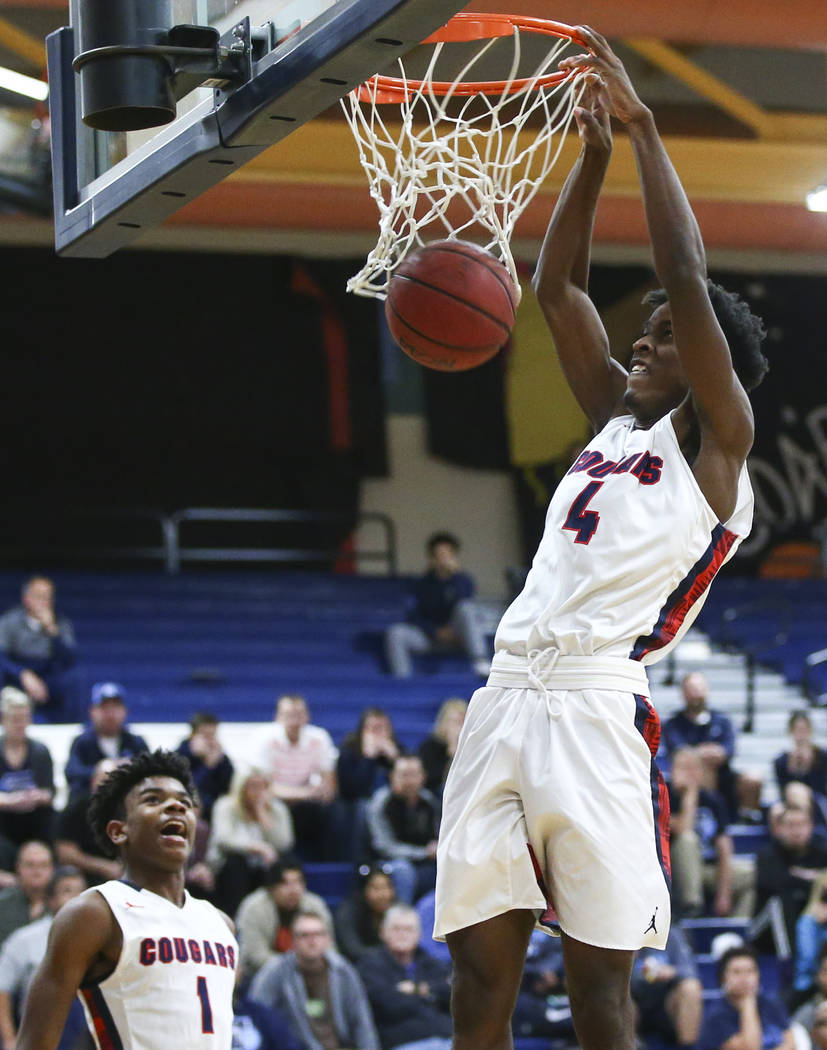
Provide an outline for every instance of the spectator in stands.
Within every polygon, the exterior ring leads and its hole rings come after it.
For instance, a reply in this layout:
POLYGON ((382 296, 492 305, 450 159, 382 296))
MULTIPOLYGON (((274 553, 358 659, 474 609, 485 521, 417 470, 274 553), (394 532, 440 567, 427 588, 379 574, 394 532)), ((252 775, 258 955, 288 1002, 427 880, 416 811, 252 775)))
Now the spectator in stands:
POLYGON ((210 833, 208 862, 215 876, 215 900, 218 907, 233 917, 243 898, 263 884, 268 870, 282 854, 291 849, 294 843, 292 820, 287 806, 275 796, 268 776, 259 769, 252 768, 235 772, 231 793, 223 796, 215 803, 210 833))
POLYGON ((329 929, 333 930, 333 921, 328 906, 320 896, 307 891, 304 871, 299 861, 292 857, 285 857, 271 866, 266 875, 264 885, 243 900, 235 917, 240 950, 240 963, 246 978, 250 978, 267 962, 288 950, 292 945, 291 924, 299 911, 319 915, 329 929))
POLYGON ((464 723, 468 702, 460 698, 449 698, 441 704, 432 731, 421 744, 419 751, 426 777, 425 787, 435 795, 441 798, 446 778, 455 753, 460 732, 464 723))
POLYGON ((280 1010, 287 1014, 305 1050, 379 1050, 379 1043, 367 997, 362 982, 352 964, 333 950, 330 928, 318 914, 299 912, 292 922, 292 948, 283 955, 266 963, 254 977, 250 990, 251 999, 280 1010))
POLYGON ((388 863, 392 871, 398 898, 402 902, 410 905, 426 892, 434 888, 436 876, 436 850, 440 816, 439 800, 424 787, 424 771, 419 756, 403 756, 397 758, 392 771, 389 785, 376 792, 370 801, 368 809, 368 824, 372 846, 378 858, 388 863))
POLYGON ((4 683, 19 686, 38 709, 52 722, 76 720, 75 687, 71 672, 77 660, 76 642, 72 626, 68 619, 56 613, 54 582, 46 576, 33 576, 24 583, 21 594, 21 604, 9 610, 0 617, 0 669, 4 683))
POLYGON ((198 798, 196 804, 196 829, 194 843, 187 862, 185 886, 191 895, 215 903, 215 876, 207 860, 211 831, 210 824, 205 820, 198 798))
POLYGON ((473 579, 461 569, 459 557, 460 543, 456 536, 447 532, 437 532, 426 543, 427 571, 416 580, 406 622, 393 624, 386 629, 384 641, 386 659, 391 674, 397 677, 410 677, 413 672, 412 655, 430 652, 462 650, 466 653, 478 675, 487 676, 490 670, 491 652, 488 636, 496 627, 496 623, 483 604, 473 601, 475 586, 473 579))
POLYGON ((636 1013, 636 1029, 642 1037, 654 1036, 678 1047, 694 1047, 697 1041, 703 1015, 703 989, 694 954, 679 923, 672 922, 665 950, 644 949, 637 954, 632 975, 631 993, 636 1013))
POLYGON ((404 750, 397 739, 391 719, 385 710, 377 707, 368 707, 361 712, 356 729, 345 736, 341 743, 337 763, 337 771, 339 794, 342 799, 352 802, 369 799, 375 791, 387 784, 394 761, 404 750))
POLYGON ((114 682, 101 682, 94 685, 91 692, 89 714, 91 725, 80 733, 71 744, 65 770, 65 775, 70 793, 70 801, 88 792, 91 779, 96 765, 105 758, 113 759, 128 758, 149 749, 143 738, 129 731, 126 724, 128 713, 125 700, 126 694, 123 686, 114 682))
POLYGON ((13 853, 27 840, 40 839, 51 843, 54 833, 54 812, 52 804, 54 793, 53 767, 51 755, 45 745, 30 738, 28 732, 31 721, 31 702, 26 693, 12 686, 6 686, 0 692, 0 720, 3 732, 0 742, 0 855, 6 858, 11 848, 13 853))
POLYGON ((733 916, 751 918, 754 908, 754 863, 752 858, 735 856, 732 838, 727 831, 725 807, 720 795, 702 786, 703 774, 701 759, 695 748, 679 747, 672 755, 670 777, 668 785, 670 804, 670 846, 675 910, 681 917, 696 917, 706 913, 706 893, 712 897, 712 912, 719 917, 733 916))
POLYGON ((58 815, 56 837, 56 853, 59 864, 72 866, 81 871, 89 885, 96 885, 112 879, 119 879, 123 873, 121 859, 113 859, 104 853, 86 817, 91 797, 105 778, 120 764, 117 760, 107 758, 100 761, 95 767, 86 792, 77 794, 58 815))
POLYGON ((345 737, 340 746, 337 767, 340 812, 335 821, 341 825, 338 836, 340 843, 339 851, 342 856, 349 856, 357 865, 369 859, 370 849, 366 812, 368 799, 380 788, 388 784, 389 774, 396 757, 405 750, 398 741, 389 715, 382 708, 370 707, 362 711, 356 729, 345 737))
POLYGON ((808 987, 804 991, 794 988, 788 998, 787 1006, 795 1011, 792 1018, 793 1022, 801 1025, 811 1036, 817 1011, 821 1004, 827 1002, 827 941, 821 945, 818 952, 814 977, 808 987))
POLYGON ((735 773, 731 765, 734 754, 735 734, 731 720, 724 714, 708 707, 708 682, 701 672, 692 672, 683 677, 681 684, 684 706, 663 724, 663 747, 669 760, 679 746, 690 746, 696 749, 702 761, 704 776, 703 786, 710 790, 717 790, 723 798, 727 807, 726 823, 734 823, 738 818, 761 820, 760 807, 761 780, 744 773, 735 773))
POLYGON ((35 971, 45 955, 49 932, 53 919, 63 904, 77 896, 87 887, 81 871, 70 867, 63 867, 56 870, 46 892, 46 912, 38 919, 16 930, 7 937, 0 951, 0 1045, 6 1050, 14 1047, 17 1035, 17 1024, 20 1009, 35 971))
POLYGON ((821 801, 827 796, 827 754, 819 747, 814 744, 812 737, 812 722, 807 712, 800 710, 792 713, 788 722, 788 730, 791 740, 790 748, 776 756, 773 763, 778 789, 781 794, 790 782, 799 782, 807 785, 821 801))
POLYGON ((397 903, 387 910, 381 926, 381 946, 369 950, 359 961, 357 968, 367 993, 383 1050, 425 1050, 424 1042, 429 1050, 450 1050, 453 1027, 450 1014, 451 966, 430 956, 419 947, 421 928, 418 914, 412 907, 397 903))
POLYGON ((770 839, 756 854, 756 914, 752 927, 756 945, 767 952, 777 951, 782 957, 795 950, 795 929, 798 918, 808 902, 814 882, 822 870, 827 869, 827 846, 813 836, 813 821, 809 812, 798 808, 786 807, 778 818, 777 829, 770 839), (778 940, 787 938, 787 945, 779 945, 778 940))
POLYGON ((760 991, 760 971, 754 950, 745 945, 731 947, 723 953, 718 962, 718 977, 723 997, 706 1010, 697 1050, 733 1050, 737 1047, 752 1050, 794 1050, 795 1043, 786 1010, 777 998, 760 991))
POLYGON ((199 797, 203 816, 207 822, 211 822, 213 805, 219 797, 229 792, 233 776, 233 764, 224 751, 218 735, 219 719, 211 712, 198 712, 190 720, 190 736, 179 744, 176 750, 188 760, 199 797))
POLYGON ((381 925, 387 911, 396 901, 396 891, 392 877, 382 864, 369 865, 365 865, 359 872, 359 883, 349 896, 343 899, 336 910, 334 918, 337 945, 340 952, 355 964, 369 950, 381 944, 380 933, 381 925))
POLYGON ((336 765, 338 754, 329 733, 321 726, 309 724, 309 711, 305 699, 297 695, 285 695, 278 699, 274 727, 261 747, 257 765, 271 777, 275 795, 289 807, 293 821, 297 852, 307 860, 320 861, 331 859, 331 843, 335 838, 331 828, 331 805, 337 796, 336 765))
POLYGON ((0 892, 0 945, 15 930, 41 917, 46 910, 46 896, 48 887, 54 873, 54 865, 51 851, 44 842, 31 841, 22 845, 18 852, 15 865, 17 883, 0 892))
MULTIPOLYGON (((253 1000, 237 980, 233 1003, 233 1029, 232 1044, 233 1050, 302 1050, 302 1045, 292 1030, 289 1017, 282 1011, 253 1000)), ((243 973, 239 967, 238 974, 243 973)))
POLYGON ((521 985, 512 1019, 513 1037, 553 1039, 566 1038, 573 1035, 573 1024, 570 1004, 565 983, 562 943, 560 939, 535 929, 531 935, 526 955, 521 985))
POLYGON ((807 904, 796 923, 795 954, 793 985, 794 993, 806 993, 812 990, 820 963, 822 950, 827 944, 827 871, 822 871, 814 881, 807 904))

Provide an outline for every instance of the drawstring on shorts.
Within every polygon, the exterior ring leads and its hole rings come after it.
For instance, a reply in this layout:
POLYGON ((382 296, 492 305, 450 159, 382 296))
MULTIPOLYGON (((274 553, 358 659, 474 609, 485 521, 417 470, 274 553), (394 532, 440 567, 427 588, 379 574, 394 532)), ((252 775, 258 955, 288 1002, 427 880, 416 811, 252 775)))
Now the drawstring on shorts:
POLYGON ((563 709, 559 700, 550 693, 544 678, 551 673, 560 655, 559 649, 553 648, 546 649, 533 649, 528 652, 528 661, 527 676, 530 687, 543 695, 550 718, 557 720, 562 716, 563 709))

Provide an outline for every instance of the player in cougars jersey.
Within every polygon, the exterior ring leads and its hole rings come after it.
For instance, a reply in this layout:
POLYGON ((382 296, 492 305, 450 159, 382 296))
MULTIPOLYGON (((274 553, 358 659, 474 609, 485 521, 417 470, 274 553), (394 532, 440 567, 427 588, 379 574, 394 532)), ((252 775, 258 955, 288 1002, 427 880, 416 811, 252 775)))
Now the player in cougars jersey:
POLYGON ((565 70, 586 69, 586 93, 574 111, 582 149, 556 204, 540 259, 534 285, 569 385, 594 428, 595 435, 560 483, 550 503, 543 536, 522 592, 502 617, 489 682, 472 697, 445 789, 439 846, 434 937, 447 940, 453 961, 454 1050, 507 1050, 512 1046, 510 1020, 534 923, 555 913, 562 933, 566 979, 577 1036, 582 1050, 635 1050, 629 982, 636 949, 664 947, 669 929, 668 797, 654 761, 661 725, 650 703, 646 666, 665 655, 691 623, 715 574, 751 529, 753 499, 745 464, 753 439, 753 415, 746 391, 757 385, 766 370, 762 324, 740 299, 709 282, 699 228, 648 109, 638 97, 619 59, 599 33, 578 27, 588 51, 560 63, 565 70), (624 126, 635 157, 660 290, 646 299, 652 310, 634 347, 628 371, 610 356, 606 334, 587 292, 590 244, 597 203, 611 151, 610 113, 624 126))
POLYGON ((185 867, 195 836, 195 789, 186 759, 161 750, 139 755, 114 770, 99 787, 90 804, 90 821, 101 843, 123 860, 124 878, 93 887, 64 907, 53 921, 46 956, 31 985, 16 1046, 17 1050, 55 1050, 73 997, 79 995, 98 1050, 229 1050, 232 1038, 232 999, 238 951, 230 920, 208 902, 191 897, 185 889, 185 867))

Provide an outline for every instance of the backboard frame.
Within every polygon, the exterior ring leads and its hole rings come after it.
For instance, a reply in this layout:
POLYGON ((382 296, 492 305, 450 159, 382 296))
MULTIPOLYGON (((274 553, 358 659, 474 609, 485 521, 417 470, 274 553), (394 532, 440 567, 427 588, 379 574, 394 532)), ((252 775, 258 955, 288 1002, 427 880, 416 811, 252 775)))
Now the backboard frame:
POLYGON ((157 227, 174 212, 327 108, 378 70, 417 45, 464 6, 460 0, 339 0, 328 10, 254 63, 250 80, 234 88, 214 88, 211 95, 100 176, 84 184, 80 170, 87 167, 78 146, 79 123, 78 78, 71 65, 76 55, 75 28, 66 26, 47 37, 51 125, 55 247, 61 256, 103 258, 136 240, 144 231, 157 227))

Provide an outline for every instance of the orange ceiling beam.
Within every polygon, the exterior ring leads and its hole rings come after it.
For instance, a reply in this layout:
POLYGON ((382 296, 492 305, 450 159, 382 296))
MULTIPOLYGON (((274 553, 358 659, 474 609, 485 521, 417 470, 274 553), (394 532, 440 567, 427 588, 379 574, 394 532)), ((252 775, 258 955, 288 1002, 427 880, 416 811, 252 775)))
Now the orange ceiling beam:
POLYGON ((757 3, 753 0, 729 0, 723 5, 717 0, 695 0, 689 3, 668 3, 663 0, 626 0, 621 4, 614 0, 474 0, 464 9, 469 11, 502 12, 546 18, 569 24, 587 24, 608 37, 644 36, 664 39, 674 43, 731 45, 822 50, 827 48, 827 5, 817 0, 788 0, 783 3, 757 3))
MULTIPOLYGON (((270 185, 226 180, 180 210, 169 220, 167 225, 264 230, 268 229, 372 233, 377 230, 377 216, 374 203, 365 189, 314 184, 311 191, 299 184, 270 185)), ((708 249, 757 250, 803 254, 827 254, 827 214, 812 213, 798 205, 702 201, 692 201, 708 249)), ((600 203, 595 230, 596 243, 623 245, 644 245, 649 241, 641 205, 623 197, 604 197, 600 203)), ((531 203, 517 225, 516 238, 541 240, 553 205, 553 197, 545 195, 531 203)))
MULTIPOLYGON (((639 36, 657 37, 676 43, 697 43, 820 50, 827 49, 827 5, 817 0, 787 0, 783 3, 757 3, 753 0, 729 0, 723 5, 717 0, 694 0, 690 3, 666 3, 662 0, 625 0, 621 5, 615 0, 472 0, 466 9, 471 11, 506 12, 547 18, 572 24, 587 23, 608 37, 639 36)), ((0 8, 65 10, 68 16, 68 0, 0 0, 0 8)))

